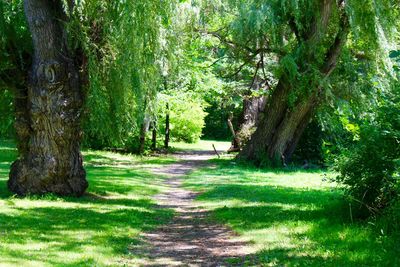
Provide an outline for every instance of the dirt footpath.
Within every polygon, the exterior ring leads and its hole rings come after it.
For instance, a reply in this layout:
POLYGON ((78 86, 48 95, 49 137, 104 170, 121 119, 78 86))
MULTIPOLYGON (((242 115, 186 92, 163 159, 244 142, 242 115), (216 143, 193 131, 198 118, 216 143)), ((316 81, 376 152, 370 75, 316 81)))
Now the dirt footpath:
POLYGON ((168 189, 163 193, 155 196, 155 200, 161 208, 175 209, 176 214, 170 223, 159 228, 154 232, 143 234, 142 239, 146 245, 141 247, 141 253, 144 257, 141 262, 141 266, 230 266, 226 262, 226 258, 242 258, 251 252, 245 242, 239 241, 236 234, 223 225, 213 223, 208 220, 208 213, 197 206, 194 200, 197 194, 188 190, 181 188, 185 175, 199 167, 211 166, 211 164, 207 161, 215 155, 213 151, 203 151, 199 152, 190 152, 175 155, 180 159, 179 163, 172 164, 151 170, 155 173, 171 177, 164 182, 168 189))

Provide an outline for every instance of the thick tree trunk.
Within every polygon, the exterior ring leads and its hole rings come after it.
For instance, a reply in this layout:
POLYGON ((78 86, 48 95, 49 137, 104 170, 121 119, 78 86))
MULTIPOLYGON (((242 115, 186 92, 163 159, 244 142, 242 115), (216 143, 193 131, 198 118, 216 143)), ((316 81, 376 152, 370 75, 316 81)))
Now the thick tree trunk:
POLYGON ((241 116, 239 128, 237 131, 234 131, 233 126, 231 122, 232 118, 228 118, 228 125, 232 132, 234 138, 233 138, 231 147, 227 152, 236 152, 241 150, 244 145, 245 145, 256 128, 262 116, 262 112, 264 111, 267 97, 265 96, 252 96, 248 97, 245 97, 243 101, 243 110, 241 116))
POLYGON ((258 125, 262 117, 263 112, 265 108, 267 97, 265 96, 254 96, 243 99, 243 111, 240 125, 237 133, 237 137, 239 140, 239 144, 241 148, 245 145, 254 131, 258 125))
MULTIPOLYGON (((292 155, 300 138, 319 103, 323 88, 319 86, 310 86, 310 93, 306 96, 299 97, 299 99, 293 106, 289 106, 289 99, 290 95, 296 88, 296 84, 292 84, 285 72, 280 79, 269 100, 263 114, 263 118, 250 140, 239 155, 238 157, 253 161, 257 164, 285 165, 292 155)), ((315 47, 323 45, 324 40, 323 36, 327 29, 334 1, 330 0, 323 0, 321 3, 321 15, 316 17, 316 22, 309 32, 303 35, 304 41, 299 41, 299 46, 295 53, 302 52, 297 58, 297 64, 299 68, 299 72, 306 72, 308 67, 316 62, 315 47)), ((347 38, 348 30, 348 21, 345 15, 343 7, 338 7, 343 10, 343 15, 339 31, 327 51, 324 63, 320 66, 320 70, 322 78, 327 78, 335 68, 339 56, 342 48, 347 38)))
POLYGON ((8 185, 9 189, 19 195, 51 193, 62 195, 83 195, 88 185, 82 163, 82 157, 80 153, 80 140, 81 136, 80 125, 81 110, 83 102, 83 97, 81 92, 78 68, 74 63, 73 55, 68 51, 66 43, 67 37, 62 22, 65 18, 61 0, 25 0, 25 11, 32 36, 34 48, 34 57, 27 94, 22 93, 16 106, 17 117, 16 128, 20 140, 19 151, 19 159, 12 164, 8 185))

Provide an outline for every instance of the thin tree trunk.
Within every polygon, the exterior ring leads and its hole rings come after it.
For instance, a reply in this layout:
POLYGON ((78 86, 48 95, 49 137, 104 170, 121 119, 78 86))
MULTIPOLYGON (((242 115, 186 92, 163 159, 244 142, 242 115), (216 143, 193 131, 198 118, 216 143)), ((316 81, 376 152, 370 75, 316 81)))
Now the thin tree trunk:
MULTIPOLYGON (((289 106, 289 97, 291 92, 296 89, 296 84, 292 84, 287 74, 284 73, 280 79, 268 103, 259 126, 249 141, 240 154, 239 157, 253 161, 257 164, 261 164, 266 163, 274 165, 278 165, 285 164, 291 157, 303 132, 310 120, 311 116, 319 104, 323 88, 320 86, 314 86, 308 96, 300 97, 295 106, 289 106)), ((295 51, 303 51, 301 55, 298 59, 299 72, 306 71, 308 65, 313 64, 315 60, 315 47, 322 45, 324 40, 322 37, 327 30, 329 18, 331 14, 333 2, 332 0, 323 0, 321 8, 321 15, 317 17, 315 25, 311 29, 310 33, 305 35, 307 39, 299 43, 299 48, 295 51)), ((343 13, 340 28, 335 38, 327 51, 324 64, 319 68, 323 78, 327 78, 335 68, 343 46, 347 40, 348 28, 348 20, 345 14, 343 7, 339 7, 343 13)))
POLYGON ((19 195, 51 193, 62 195, 73 195, 78 196, 84 193, 88 185, 85 172, 82 165, 82 157, 80 151, 80 142, 81 136, 80 121, 83 98, 81 90, 78 69, 74 63, 74 55, 66 48, 67 36, 62 21, 66 19, 63 9, 62 1, 38 0, 25 0, 24 7, 32 37, 34 49, 34 57, 27 94, 22 96, 17 106, 17 120, 16 127, 21 143, 19 147, 19 159, 12 164, 8 185, 9 189, 19 195))
POLYGON ((150 123, 150 119, 148 114, 145 114, 145 116, 141 126, 140 132, 139 149, 139 153, 142 154, 144 153, 146 138, 146 134, 149 130, 150 123))
POLYGON ((240 147, 238 138, 233 126, 232 121, 233 117, 233 113, 230 113, 227 120, 227 123, 233 137, 231 144, 231 146, 228 150, 228 153, 235 152, 236 152, 240 151, 240 147))
POLYGON ((144 152, 145 147, 146 133, 146 127, 145 122, 142 122, 140 130, 139 145, 139 154, 143 154, 144 152))
POLYGON ((169 105, 167 102, 166 107, 167 112, 166 117, 166 126, 165 135, 164 148, 167 149, 169 148, 170 134, 170 118, 169 109, 169 105))
POLYGON ((157 123, 154 121, 153 120, 152 127, 152 144, 151 148, 154 152, 157 148, 157 123))

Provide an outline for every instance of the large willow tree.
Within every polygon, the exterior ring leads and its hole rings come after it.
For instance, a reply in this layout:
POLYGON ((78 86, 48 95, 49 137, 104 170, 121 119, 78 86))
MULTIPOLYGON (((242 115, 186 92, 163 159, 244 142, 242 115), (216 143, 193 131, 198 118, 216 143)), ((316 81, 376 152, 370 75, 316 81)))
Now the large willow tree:
POLYGON ((285 64, 278 82, 271 95, 267 106, 264 111, 265 117, 261 122, 240 156, 249 159, 260 161, 260 157, 267 157, 271 159, 281 158, 284 160, 290 157, 319 102, 325 86, 324 82, 331 74, 338 62, 339 57, 348 37, 349 29, 349 20, 344 1, 325 0, 321 1, 310 1, 299 3, 299 9, 293 15, 292 21, 287 22, 294 35, 293 47, 289 53, 282 59, 285 64), (304 13, 300 13, 302 5, 304 13))
POLYGON ((288 26, 287 30, 291 32, 293 37, 289 51, 281 60, 281 73, 277 84, 264 111, 264 118, 249 142, 241 153, 241 157, 259 161, 264 157, 285 161, 290 158, 296 147, 302 134, 314 113, 324 100, 330 85, 330 77, 339 63, 346 45, 352 46, 358 52, 354 52, 353 56, 365 55, 371 59, 380 53, 379 39, 386 36, 382 33, 383 29, 390 31, 395 24, 388 19, 393 9, 398 8, 395 1, 317 0, 319 1, 293 1, 286 7, 289 11, 284 12, 288 26))
MULTIPOLYGON (((88 118, 93 137, 98 133, 104 133, 104 129, 110 133, 125 134, 121 131, 134 127, 133 122, 143 117, 143 104, 146 98, 152 98, 160 75, 157 59, 160 53, 161 32, 169 25, 169 17, 174 1, 98 1, 24 0, 24 11, 31 35, 31 40, 25 39, 17 41, 11 38, 13 29, 11 21, 21 17, 20 1, 0 5, 1 10, 6 10, 0 20, 0 29, 8 30, 6 34, 1 34, 1 52, 13 66, 4 65, 2 69, 20 74, 23 78, 28 75, 23 67, 15 63, 11 55, 21 56, 15 48, 30 40, 33 44, 33 61, 27 85, 21 81, 15 91, 16 129, 18 144, 19 158, 12 165, 8 185, 10 190, 20 195, 50 193, 81 196, 88 186, 85 176, 80 148, 82 134, 81 123, 84 114, 91 119, 93 114, 97 115, 91 124, 88 118)), ((2 72, 0 78, 10 88, 13 80, 5 80, 8 76, 6 72, 2 72)), ((18 21, 22 27, 14 27, 20 29, 27 29, 22 21, 18 21)))
POLYGON ((368 1, 353 0, 247 0, 245 1, 207 1, 202 12, 217 14, 212 21, 206 16, 206 24, 204 32, 218 38, 228 52, 224 56, 232 59, 237 70, 233 72, 233 78, 250 80, 249 85, 259 80, 264 81, 268 99, 259 125, 249 141, 239 155, 240 158, 250 160, 258 164, 271 162, 281 164, 290 159, 306 127, 318 108, 325 102, 327 96, 335 93, 336 87, 343 80, 357 80, 357 77, 349 77, 348 73, 340 73, 334 70, 344 61, 354 64, 354 68, 359 68, 359 62, 366 62, 377 67, 380 58, 387 52, 382 44, 386 45, 389 38, 393 37, 392 33, 398 20, 399 2, 394 0, 368 1))

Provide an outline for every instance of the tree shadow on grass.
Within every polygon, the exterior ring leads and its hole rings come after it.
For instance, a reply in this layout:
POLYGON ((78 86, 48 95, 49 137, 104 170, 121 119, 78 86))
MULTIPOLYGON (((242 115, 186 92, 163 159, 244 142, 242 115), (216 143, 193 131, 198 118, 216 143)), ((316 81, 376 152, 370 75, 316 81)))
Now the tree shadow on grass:
MULTIPOLYGON (((69 253, 85 253, 86 248, 95 248, 101 252, 102 247, 112 250, 112 254, 122 254, 127 253, 127 246, 135 240, 129 235, 134 231, 147 231, 169 220, 173 213, 168 210, 155 209, 149 200, 114 200, 111 205, 124 205, 124 207, 112 208, 105 210, 104 205, 110 205, 109 203, 99 203, 102 205, 92 205, 90 209, 74 207, 68 208, 49 207, 31 208, 14 208, 14 215, 0 214, 1 230, 7 234, 6 240, 2 239, 2 247, 14 247, 18 245, 33 247, 37 244, 52 244, 46 247, 47 253, 56 255, 60 252, 65 251, 69 253)), ((26 253, 25 249, 14 250, 8 248, 1 254, 20 258, 32 261, 36 256, 38 260, 42 259, 42 253, 26 253)), ((58 264, 63 263, 63 259, 55 257, 49 260, 58 260, 58 264)))
MULTIPOLYGON (((97 254, 103 254, 102 248, 107 248, 105 252, 112 256, 129 254, 127 248, 129 244, 136 241, 135 236, 142 231, 148 231, 170 220, 173 214, 172 210, 157 208, 149 196, 158 190, 145 185, 136 185, 136 180, 140 180, 144 177, 140 175, 134 176, 129 172, 125 178, 121 173, 109 172, 116 176, 107 175, 103 178, 93 178, 91 185, 92 193, 88 193, 80 198, 48 196, 24 199, 10 197, 5 188, 5 182, 1 181, 0 186, 1 192, 0 199, 4 199, 12 213, 8 214, 0 211, 0 255, 9 259, 14 258, 26 263, 32 260, 42 261, 48 264, 68 266, 68 261, 60 257, 60 253, 85 255, 85 249, 95 250, 97 254), (46 244, 45 252, 35 250, 35 246, 46 244), (21 207, 20 201, 27 201, 27 207, 21 207), (106 191, 106 196, 98 194, 106 191), (20 249, 11 249, 14 247, 20 247, 20 249), (123 183, 131 179, 130 183, 123 183), (132 198, 135 194, 138 197, 132 198)), ((85 256, 85 261, 73 261, 70 266, 86 265, 92 260, 90 256, 85 256)), ((96 260, 93 265, 101 264, 101 260, 96 260)))
POLYGON ((305 173, 309 174, 312 173, 319 174, 327 170, 323 168, 304 168, 300 165, 301 166, 295 165, 290 165, 286 167, 259 167, 248 161, 236 159, 233 162, 231 158, 214 158, 209 160, 210 163, 213 163, 228 171, 231 170, 232 167, 240 169, 242 171, 256 171, 269 172, 277 174, 284 174, 301 173, 305 173))
POLYGON ((16 198, 7 189, 8 174, 11 163, 16 157, 16 152, 9 143, 5 145, 0 142, 0 186, 0 200, 5 204, 0 206, 0 264, 5 263, 13 265, 26 265, 32 262, 46 263, 52 266, 98 266, 107 265, 103 262, 114 258, 120 258, 128 253, 127 247, 133 242, 137 242, 136 237, 139 232, 147 231, 165 223, 172 218, 173 210, 159 209, 154 204, 149 197, 159 191, 158 185, 164 178, 159 175, 155 175, 143 169, 133 167, 129 159, 116 162, 112 158, 96 154, 90 159, 86 167, 89 184, 88 193, 81 198, 63 197, 48 195, 36 197, 16 198), (104 162, 108 166, 89 163, 104 162))
MULTIPOLYGON (((124 169, 113 167, 102 167, 90 167, 86 168, 87 172, 87 177, 89 184, 88 192, 98 195, 106 196, 113 194, 120 194, 125 195, 136 192, 140 192, 140 195, 152 195, 158 192, 156 185, 161 183, 164 178, 160 175, 155 175, 147 171, 139 169, 124 169)), ((4 169, 9 169, 9 165, 0 166, 0 199, 8 198, 14 195, 7 189, 8 171, 4 171, 4 169)))
POLYGON ((268 203, 295 204, 311 204, 319 206, 326 203, 329 200, 336 200, 341 197, 336 192, 327 190, 321 190, 305 188, 296 188, 281 186, 248 185, 244 184, 243 185, 233 184, 220 184, 215 188, 202 194, 198 198, 199 200, 214 201, 219 201, 223 200, 236 199, 247 202, 268 203), (321 198, 324 202, 321 203, 321 198))
POLYGON ((394 249, 386 247, 379 242, 374 232, 361 223, 351 223, 348 206, 339 193, 325 189, 320 190, 303 188, 296 188, 280 186, 276 187, 251 185, 224 184, 216 187, 199 196, 198 200, 209 202, 220 203, 224 201, 237 200, 240 204, 216 208, 213 212, 214 219, 227 224, 240 233, 249 233, 256 239, 261 237, 256 235, 264 235, 264 245, 266 249, 249 256, 239 261, 232 259, 231 264, 235 266, 275 265, 282 266, 400 266, 400 259, 395 260, 386 256, 386 249, 394 249), (279 238, 268 239, 278 232, 279 238))
POLYGON ((177 162, 177 158, 167 157, 159 157, 157 156, 143 157, 135 155, 125 154, 118 154, 109 152, 93 151, 88 151, 83 153, 84 162, 86 167, 99 166, 105 165, 106 166, 115 166, 130 167, 140 165, 161 165, 172 164, 177 162))

